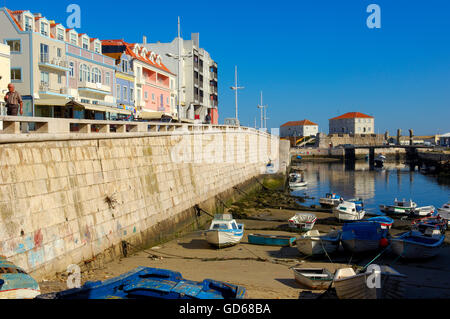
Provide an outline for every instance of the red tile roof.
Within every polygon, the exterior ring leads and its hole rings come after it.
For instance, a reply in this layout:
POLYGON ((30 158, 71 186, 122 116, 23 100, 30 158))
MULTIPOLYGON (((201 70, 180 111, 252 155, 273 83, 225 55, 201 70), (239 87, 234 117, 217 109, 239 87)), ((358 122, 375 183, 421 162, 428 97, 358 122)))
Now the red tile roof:
POLYGON ((331 120, 346 119, 363 118, 374 118, 374 117, 358 112, 351 112, 344 114, 340 116, 330 119, 331 120))
POLYGON ((299 121, 291 121, 284 124, 280 127, 297 126, 317 126, 318 124, 312 122, 306 119, 305 120, 299 121))
POLYGON ((144 62, 168 73, 173 74, 161 61, 160 65, 151 61, 149 58, 152 52, 148 51, 144 59, 140 54, 142 52, 143 46, 139 51, 139 55, 135 54, 134 50, 133 50, 136 44, 128 43, 123 40, 101 40, 103 46, 120 46, 122 45, 126 47, 126 52, 124 52, 134 58, 144 62))
POLYGON ((6 8, 5 8, 8 13, 9 14, 11 19, 15 22, 18 27, 20 31, 24 31, 20 24, 19 23, 14 16, 14 14, 19 14, 24 11, 12 11, 6 8))

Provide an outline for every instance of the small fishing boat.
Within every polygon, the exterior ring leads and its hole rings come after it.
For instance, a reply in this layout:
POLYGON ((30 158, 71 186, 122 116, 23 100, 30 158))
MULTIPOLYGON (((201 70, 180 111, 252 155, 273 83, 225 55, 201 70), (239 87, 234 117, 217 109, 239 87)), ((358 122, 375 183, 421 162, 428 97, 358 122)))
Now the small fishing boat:
POLYGON ((390 229, 394 223, 394 220, 391 218, 387 216, 379 216, 375 217, 369 218, 363 221, 379 223, 380 224, 382 229, 390 229))
POLYGON ((274 164, 271 162, 269 162, 266 166, 266 174, 276 174, 277 172, 277 171, 274 164))
POLYGON ((28 274, 21 268, 8 261, 5 256, 0 256, 0 299, 32 299, 41 294, 40 288, 37 282, 28 274))
POLYGON ((315 214, 307 213, 297 213, 297 214, 288 220, 289 224, 290 227, 293 228, 297 229, 301 231, 307 231, 311 230, 314 226, 316 221, 317 221, 317 218, 315 214))
POLYGON ((383 155, 381 154, 377 156, 374 160, 375 167, 381 167, 379 168, 383 167, 386 160, 386 157, 383 155))
POLYGON ((143 267, 138 268, 114 278, 104 281, 88 282, 80 288, 71 289, 65 291, 38 296, 38 299, 143 299, 147 298, 170 299, 242 299, 246 297, 246 289, 243 287, 209 279, 198 282, 184 279, 180 273, 168 270, 143 267))
POLYGON ((380 248, 383 242, 387 240, 388 231, 387 229, 383 229, 379 223, 361 222, 356 222, 352 223, 344 224, 341 237, 341 242, 345 250, 349 251, 353 253, 359 253, 363 252, 376 250, 380 248))
POLYGON ((380 272, 375 274, 375 267, 371 271, 367 270, 361 273, 356 273, 353 268, 348 268, 338 269, 335 274, 333 282, 337 295, 339 299, 400 299, 404 296, 405 288, 404 282, 407 276, 401 274, 392 268, 387 266, 380 266, 380 272), (378 288, 376 284, 377 280, 380 285, 378 288), (368 284, 370 281, 371 285, 368 284))
POLYGON ((394 202, 394 205, 381 205, 379 206, 381 211, 387 213, 387 214, 398 215, 408 215, 412 214, 417 206, 417 204, 411 200, 407 201, 406 202, 404 198, 403 201, 399 201, 398 202, 397 197, 394 202))
POLYGON ((289 177, 289 187, 294 188, 299 187, 303 187, 307 186, 308 183, 305 181, 304 180, 301 174, 295 173, 291 173, 289 177))
POLYGON ((231 214, 216 214, 211 224, 209 230, 206 231, 206 238, 208 243, 219 248, 231 246, 239 243, 243 237, 244 231, 244 224, 239 224, 233 219, 231 214))
POLYGON ((324 290, 328 289, 331 285, 333 281, 333 276, 327 269, 321 268, 292 268, 293 270, 295 280, 301 285, 309 288, 315 290, 324 290))
POLYGON ((442 207, 437 209, 440 216, 448 220, 448 224, 450 225, 450 201, 446 203, 445 203, 442 207))
POLYGON ((443 245, 445 239, 445 235, 441 234, 439 230, 433 231, 431 236, 422 234, 421 232, 415 231, 406 232, 398 237, 391 239, 391 243, 393 252, 403 258, 408 259, 421 259, 433 257, 439 254, 443 245))
POLYGON ((343 198, 341 196, 337 195, 334 193, 328 193, 327 192, 326 197, 322 198, 319 199, 319 202, 322 207, 327 208, 332 208, 338 205, 343 202, 343 198))
POLYGON ((412 230, 418 231, 426 235, 432 235, 432 231, 435 230, 439 230, 440 233, 444 234, 448 227, 448 221, 440 216, 429 216, 431 217, 427 217, 419 219, 418 219, 412 222, 412 230))
POLYGON ((365 212, 363 206, 358 204, 354 202, 344 201, 344 202, 340 204, 336 207, 333 210, 335 216, 338 220, 349 221, 361 220, 364 218, 365 212))
POLYGON ((303 254, 308 256, 315 255, 332 254, 338 250, 340 244, 340 240, 341 232, 336 230, 331 232, 327 234, 320 234, 320 232, 316 230, 312 230, 307 232, 296 240, 296 245, 299 252, 303 254))
POLYGON ((248 237, 248 242, 251 244, 263 245, 274 246, 291 246, 295 242, 296 238, 295 236, 283 236, 279 235, 261 234, 249 234, 248 237))
POLYGON ((423 207, 416 207, 413 212, 413 215, 418 216, 430 216, 438 212, 434 206, 425 206, 423 207))

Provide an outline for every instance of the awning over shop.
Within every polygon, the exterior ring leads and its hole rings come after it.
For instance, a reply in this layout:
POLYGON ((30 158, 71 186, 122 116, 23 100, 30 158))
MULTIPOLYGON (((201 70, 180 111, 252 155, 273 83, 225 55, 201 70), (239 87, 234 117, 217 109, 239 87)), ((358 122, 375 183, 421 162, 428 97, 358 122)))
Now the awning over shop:
POLYGON ((123 114, 130 115, 131 111, 119 108, 110 107, 106 106, 90 104, 77 102, 75 101, 71 101, 65 105, 68 106, 72 106, 85 108, 87 110, 91 110, 99 112, 105 112, 123 114))
POLYGON ((49 106, 65 106, 69 100, 67 99, 36 99, 34 103, 36 105, 42 106, 40 105, 49 106))
POLYGON ((164 112, 152 111, 142 111, 138 116, 138 118, 146 120, 159 120, 164 117, 167 117, 172 118, 172 115, 168 113, 164 112))

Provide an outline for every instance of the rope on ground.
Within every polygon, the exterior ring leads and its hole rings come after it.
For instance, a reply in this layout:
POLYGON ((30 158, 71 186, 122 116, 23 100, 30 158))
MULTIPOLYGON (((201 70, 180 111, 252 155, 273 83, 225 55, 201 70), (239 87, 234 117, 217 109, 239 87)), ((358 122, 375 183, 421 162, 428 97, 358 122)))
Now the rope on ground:
POLYGON ((364 272, 367 268, 370 265, 377 259, 386 251, 392 246, 389 245, 384 249, 374 258, 367 264, 362 268, 361 272, 364 272))

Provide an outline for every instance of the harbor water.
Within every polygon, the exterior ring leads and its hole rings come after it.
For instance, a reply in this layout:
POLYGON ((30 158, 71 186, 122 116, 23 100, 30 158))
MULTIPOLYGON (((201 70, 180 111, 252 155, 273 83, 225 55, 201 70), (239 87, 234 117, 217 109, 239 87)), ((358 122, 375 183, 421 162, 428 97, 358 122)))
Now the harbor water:
POLYGON ((392 205, 395 198, 415 201, 419 207, 432 205, 439 208, 450 199, 450 182, 439 181, 433 176, 423 174, 417 170, 411 172, 410 167, 402 163, 385 163, 385 167, 381 169, 369 170, 369 165, 366 161, 356 162, 354 171, 346 169, 345 164, 340 162, 327 163, 305 162, 296 167, 304 170, 304 178, 309 183, 307 187, 294 190, 292 194, 300 196, 307 195, 306 205, 319 205, 319 198, 324 197, 326 193, 336 193, 345 199, 362 198, 368 214, 379 213, 379 204, 392 205))

